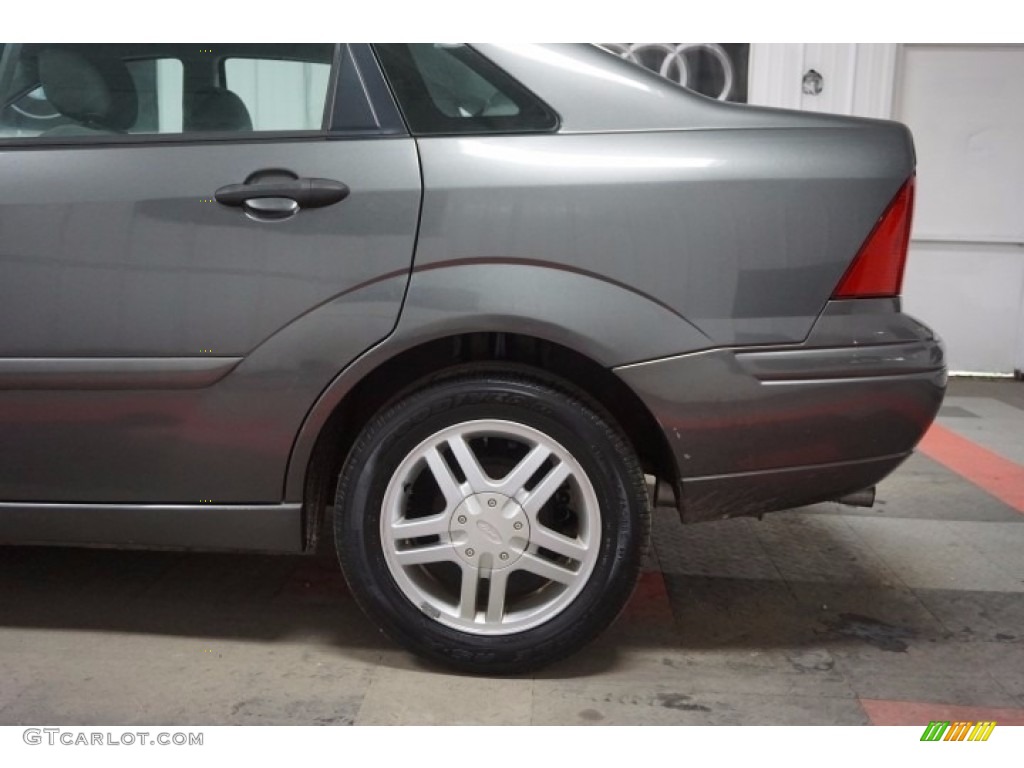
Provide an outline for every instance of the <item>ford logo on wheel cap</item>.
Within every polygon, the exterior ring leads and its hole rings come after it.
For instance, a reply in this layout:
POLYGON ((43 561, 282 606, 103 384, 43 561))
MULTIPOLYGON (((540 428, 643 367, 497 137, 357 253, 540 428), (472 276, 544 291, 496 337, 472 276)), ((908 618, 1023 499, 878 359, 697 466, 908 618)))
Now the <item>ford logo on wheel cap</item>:
POLYGON ((494 543, 499 545, 503 543, 503 540, 499 532, 495 526, 488 522, 480 519, 476 524, 479 530, 490 540, 494 543))

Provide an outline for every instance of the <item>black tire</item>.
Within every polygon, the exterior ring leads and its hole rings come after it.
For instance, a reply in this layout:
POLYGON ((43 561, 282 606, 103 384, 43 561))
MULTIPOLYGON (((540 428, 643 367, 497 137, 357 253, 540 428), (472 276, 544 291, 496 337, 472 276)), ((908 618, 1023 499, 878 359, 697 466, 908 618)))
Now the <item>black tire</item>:
POLYGON ((603 409, 555 380, 516 371, 462 372, 431 381, 383 408, 363 429, 346 459, 338 482, 335 507, 335 539, 340 563, 356 601, 387 635, 411 651, 446 666, 473 673, 508 674, 530 671, 573 653, 593 639, 617 617, 632 593, 649 536, 650 512, 644 477, 633 449, 603 409), (600 513, 598 554, 584 586, 561 611, 540 625, 509 634, 479 635, 447 626, 421 610, 402 591, 393 576, 384 553, 381 534, 382 503, 392 475, 413 448, 445 427, 479 419, 503 419, 538 430, 564 447, 583 470, 595 491, 600 513))

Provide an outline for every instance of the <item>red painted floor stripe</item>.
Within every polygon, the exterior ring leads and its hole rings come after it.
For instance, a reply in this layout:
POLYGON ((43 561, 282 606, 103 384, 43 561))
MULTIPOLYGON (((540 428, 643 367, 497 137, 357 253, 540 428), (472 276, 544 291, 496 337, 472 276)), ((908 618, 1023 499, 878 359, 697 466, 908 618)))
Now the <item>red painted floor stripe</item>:
POLYGON ((940 463, 1013 508, 1024 515, 1024 467, 936 423, 928 431, 919 446, 919 450, 930 458, 940 463))
POLYGON ((638 621, 671 622, 672 616, 670 601, 662 572, 658 570, 642 570, 633 595, 624 610, 624 617, 631 623, 638 621))
POLYGON ((1024 725, 1024 709, 975 707, 915 701, 860 699, 860 703, 864 709, 872 725, 901 726, 919 726, 923 728, 931 721, 995 721, 997 726, 1008 725, 1024 725))

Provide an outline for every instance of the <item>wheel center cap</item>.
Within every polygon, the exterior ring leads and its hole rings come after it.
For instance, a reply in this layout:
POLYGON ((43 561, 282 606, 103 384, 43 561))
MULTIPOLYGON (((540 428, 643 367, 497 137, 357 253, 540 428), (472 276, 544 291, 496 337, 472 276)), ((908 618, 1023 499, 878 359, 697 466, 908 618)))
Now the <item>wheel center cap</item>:
POLYGON ((452 514, 449 527, 452 543, 461 560, 477 568, 499 570, 509 567, 519 559, 528 545, 530 536, 529 522, 523 509, 514 499, 499 493, 476 493, 465 498, 452 514))

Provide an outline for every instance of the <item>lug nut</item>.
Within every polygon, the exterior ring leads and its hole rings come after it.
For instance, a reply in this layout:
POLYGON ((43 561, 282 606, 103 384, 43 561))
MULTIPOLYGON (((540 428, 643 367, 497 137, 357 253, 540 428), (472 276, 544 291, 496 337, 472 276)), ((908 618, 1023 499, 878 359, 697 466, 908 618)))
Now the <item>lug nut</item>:
POLYGON ((508 560, 509 556, 508 553, 502 552, 500 555, 500 559, 503 560, 508 560))
POLYGON ((489 499, 488 502, 488 506, 491 507, 495 507, 497 503, 495 499, 489 499))
POLYGON ((464 515, 460 515, 457 519, 459 524, 465 524, 467 521, 467 517, 464 515))
POLYGON ((515 530, 520 530, 523 528, 523 524, 520 522, 515 522, 513 526, 515 530))
POLYGON ((469 557, 473 557, 475 553, 474 549, 470 548, 466 549, 465 554, 469 557))

